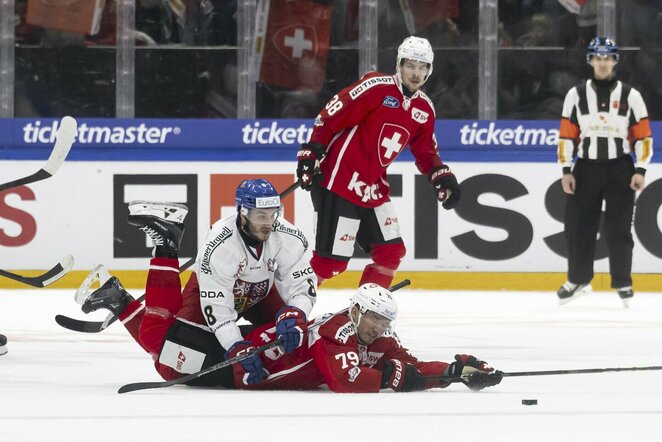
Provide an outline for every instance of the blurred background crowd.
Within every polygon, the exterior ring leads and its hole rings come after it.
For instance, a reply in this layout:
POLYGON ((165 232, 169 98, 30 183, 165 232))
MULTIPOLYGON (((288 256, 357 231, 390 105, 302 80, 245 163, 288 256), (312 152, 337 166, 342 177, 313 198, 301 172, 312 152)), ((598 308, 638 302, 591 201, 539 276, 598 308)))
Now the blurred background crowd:
MULTIPOLYGON (((496 119, 558 119, 566 90, 590 73, 584 57, 587 42, 597 34, 602 12, 597 0, 321 0, 13 0, 14 5, 13 54, 0 60, 13 76, 13 114, 2 117, 57 117, 68 114, 80 117, 117 117, 118 88, 126 88, 126 83, 117 81, 118 72, 128 74, 133 87, 128 90, 132 116, 140 118, 240 118, 247 115, 259 118, 313 118, 329 98, 365 73, 360 57, 372 57, 368 66, 386 73, 394 73, 396 48, 407 35, 416 35, 429 39, 435 51, 434 73, 424 88, 436 107, 437 119, 479 119, 479 83, 484 72, 479 72, 480 32, 495 36, 498 44, 492 61, 496 74, 496 101, 496 119), (130 35, 131 57, 120 56, 118 35, 130 35), (491 3, 497 7, 495 22, 481 21, 491 3), (240 96, 242 76, 247 76, 252 92, 240 96), (374 28, 373 39, 362 40, 361 26, 374 28), (120 8, 130 12, 132 20, 118 21, 120 8)), ((662 0, 614 0, 614 37, 622 52, 616 75, 642 92, 652 119, 662 120, 662 82, 657 82, 662 65, 662 0)))

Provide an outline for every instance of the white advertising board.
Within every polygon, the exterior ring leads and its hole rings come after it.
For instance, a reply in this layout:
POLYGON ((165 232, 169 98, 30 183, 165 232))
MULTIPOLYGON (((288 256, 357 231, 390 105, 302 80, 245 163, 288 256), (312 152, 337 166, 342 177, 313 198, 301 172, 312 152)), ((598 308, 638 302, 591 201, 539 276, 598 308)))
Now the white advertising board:
MULTIPOLYGON (((150 251, 147 237, 126 223, 126 203, 134 198, 188 203, 191 209, 183 246, 183 256, 191 256, 200 245, 211 222, 219 217, 233 213, 234 187, 244 177, 266 177, 281 190, 294 181, 295 164, 291 162, 66 162, 54 178, 0 194, 0 269, 47 269, 69 252, 75 256, 77 270, 87 270, 100 263, 117 270, 145 270, 150 251)), ((457 210, 447 211, 437 204, 429 185, 412 164, 396 162, 389 169, 394 201, 408 253, 399 269, 429 271, 564 272, 566 268, 562 231, 563 195, 560 189, 560 170, 554 163, 456 163, 452 165, 463 187, 463 200, 457 210)), ((647 176, 647 187, 639 196, 633 232, 635 243, 633 271, 637 273, 662 273, 662 165, 651 164, 647 176)), ((299 189, 285 199, 287 217, 303 230, 312 245, 314 216, 308 193, 299 189)), ((7 180, 34 173, 43 163, 37 161, 0 161, 0 176, 7 180)), ((597 251, 596 271, 606 272, 609 265, 601 239, 597 251)), ((350 263, 349 270, 360 270, 370 261, 358 257, 350 263)))

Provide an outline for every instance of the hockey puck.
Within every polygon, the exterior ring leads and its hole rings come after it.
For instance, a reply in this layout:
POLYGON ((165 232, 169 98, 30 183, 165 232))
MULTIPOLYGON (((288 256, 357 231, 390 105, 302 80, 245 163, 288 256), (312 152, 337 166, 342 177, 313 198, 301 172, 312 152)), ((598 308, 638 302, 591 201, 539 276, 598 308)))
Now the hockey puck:
POLYGON ((537 405, 538 403, 539 402, 535 399, 522 399, 522 405, 537 405))

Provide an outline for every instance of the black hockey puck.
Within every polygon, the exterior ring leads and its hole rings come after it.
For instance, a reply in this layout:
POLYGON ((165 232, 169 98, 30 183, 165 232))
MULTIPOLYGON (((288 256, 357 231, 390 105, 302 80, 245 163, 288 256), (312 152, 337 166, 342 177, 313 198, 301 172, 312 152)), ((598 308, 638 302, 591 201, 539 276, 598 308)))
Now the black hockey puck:
POLYGON ((537 399, 522 399, 522 405, 537 405, 538 403, 537 399))

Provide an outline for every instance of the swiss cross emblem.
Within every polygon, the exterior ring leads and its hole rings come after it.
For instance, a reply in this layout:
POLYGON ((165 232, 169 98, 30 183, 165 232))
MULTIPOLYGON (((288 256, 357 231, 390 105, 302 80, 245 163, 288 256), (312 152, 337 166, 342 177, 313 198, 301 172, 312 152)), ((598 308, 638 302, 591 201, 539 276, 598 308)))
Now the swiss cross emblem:
POLYGON ((294 62, 298 62, 304 59, 311 59, 315 57, 318 49, 317 38, 317 33, 314 27, 306 25, 290 25, 282 28, 274 34, 273 39, 274 45, 279 53, 284 57, 294 62))
POLYGON ((380 163, 384 167, 388 166, 399 154, 408 143, 410 136, 410 134, 408 130, 402 126, 389 123, 385 123, 382 128, 377 145, 380 163))
POLYGON ((614 109, 618 109, 619 107, 619 102, 618 100, 614 100, 612 104, 612 106, 614 109))

